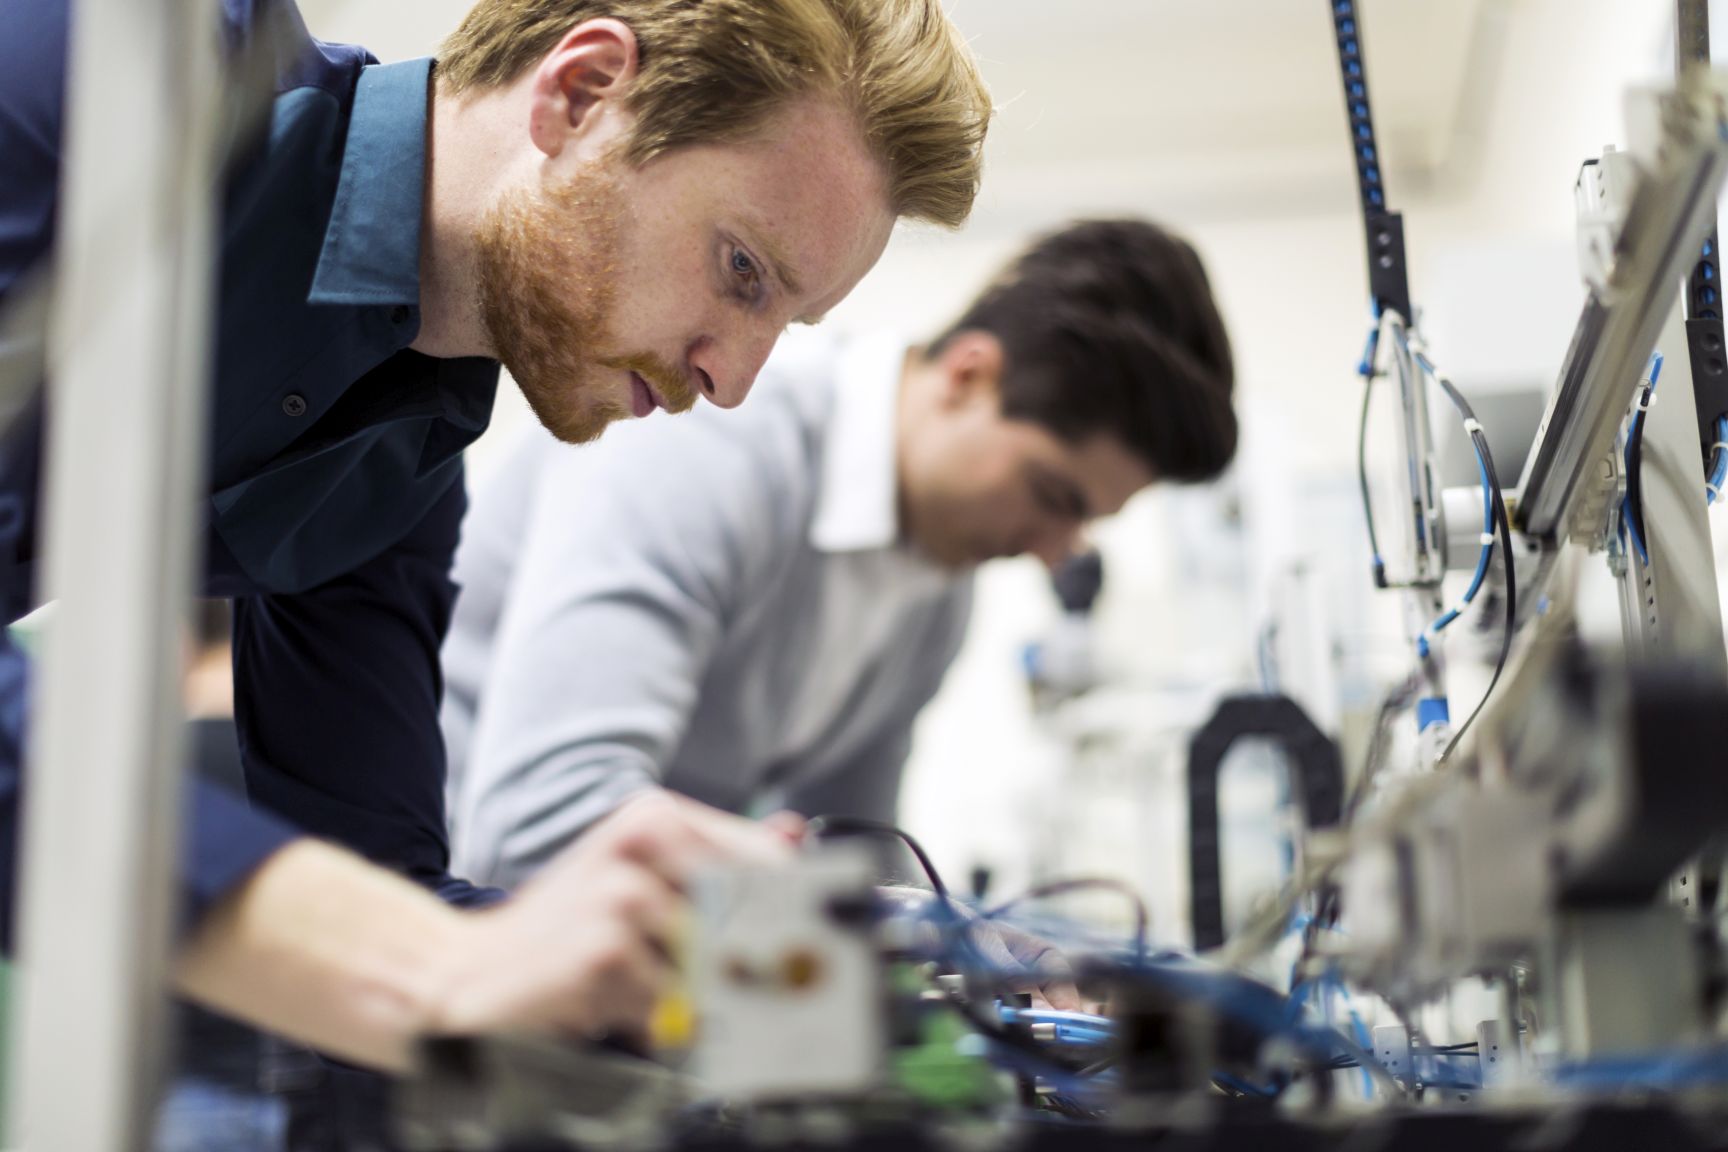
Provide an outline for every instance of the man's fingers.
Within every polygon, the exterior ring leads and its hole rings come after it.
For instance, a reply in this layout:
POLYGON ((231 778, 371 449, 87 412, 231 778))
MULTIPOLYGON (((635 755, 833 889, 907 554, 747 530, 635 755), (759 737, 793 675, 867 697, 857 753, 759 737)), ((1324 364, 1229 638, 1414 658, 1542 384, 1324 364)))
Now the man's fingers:
POLYGON ((749 821, 664 793, 651 795, 632 801, 606 821, 607 843, 611 850, 652 870, 679 889, 701 868, 723 863, 778 864, 790 858, 794 849, 782 834, 749 821))
POLYGON ((565 1029, 592 1037, 608 1032, 618 1032, 629 1036, 644 1035, 655 1003, 671 978, 670 965, 664 953, 642 934, 619 926, 597 942, 569 996, 565 997, 559 1022, 565 1029))
POLYGON ((621 925, 639 935, 652 950, 669 958, 674 954, 674 946, 680 934, 686 903, 680 891, 654 870, 631 861, 624 861, 614 866, 609 876, 602 882, 604 889, 597 894, 605 906, 602 910, 613 913, 621 925))
POLYGON ((1050 1008, 1067 1011, 1086 1011, 1085 1004, 1077 988, 1070 980, 1062 979, 1047 982, 1042 985, 1040 991, 1050 1008))
POLYGON ((1029 950, 1030 956, 1026 961, 1040 979, 1040 992, 1051 1008, 1067 1011, 1083 1011, 1084 1003, 1076 984, 1072 967, 1066 957, 1052 945, 1043 944, 1041 949, 1029 950))
POLYGON ((991 923, 986 933, 979 933, 988 946, 983 949, 986 956, 994 951, 1008 958, 1007 967, 1022 970, 1025 975, 1017 990, 1033 992, 1038 1006, 1067 1011, 1082 1011, 1088 1008, 1076 985, 1071 965, 1061 951, 1046 940, 1009 925, 991 923))
POLYGON ((801 814, 788 810, 782 810, 771 814, 761 821, 763 827, 783 837, 790 844, 794 846, 802 844, 808 830, 808 820, 801 814))

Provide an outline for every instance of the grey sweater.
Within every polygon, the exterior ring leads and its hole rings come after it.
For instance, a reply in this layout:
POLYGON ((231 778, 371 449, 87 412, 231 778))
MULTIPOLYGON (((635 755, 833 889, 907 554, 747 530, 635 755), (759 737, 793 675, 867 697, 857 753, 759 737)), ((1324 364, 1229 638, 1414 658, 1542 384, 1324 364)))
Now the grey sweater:
POLYGON ((477 497, 464 526, 455 575, 463 588, 444 650, 446 732, 455 871, 477 882, 515 885, 628 796, 663 785, 733 812, 783 804, 801 811, 892 818, 915 716, 935 692, 961 641, 970 602, 970 579, 939 571, 899 543, 895 517, 893 417, 905 344, 880 337, 842 347, 814 332, 785 339, 742 409, 651 417, 612 429, 598 445, 569 449, 536 430, 477 497))

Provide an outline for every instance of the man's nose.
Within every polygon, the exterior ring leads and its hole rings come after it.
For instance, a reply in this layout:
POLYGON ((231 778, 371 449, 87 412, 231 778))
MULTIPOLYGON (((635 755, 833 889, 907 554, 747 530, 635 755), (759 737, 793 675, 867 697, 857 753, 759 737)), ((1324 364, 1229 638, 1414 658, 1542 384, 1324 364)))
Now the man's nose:
POLYGON ((709 401, 722 408, 734 408, 744 401, 775 345, 779 334, 778 330, 771 332, 738 332, 723 338, 704 338, 692 349, 689 359, 703 393, 709 401))

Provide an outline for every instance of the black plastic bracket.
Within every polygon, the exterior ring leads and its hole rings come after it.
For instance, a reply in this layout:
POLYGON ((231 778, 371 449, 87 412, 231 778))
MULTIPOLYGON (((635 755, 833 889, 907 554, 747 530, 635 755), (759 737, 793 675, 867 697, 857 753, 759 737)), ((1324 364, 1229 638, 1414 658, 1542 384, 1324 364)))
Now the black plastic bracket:
POLYGON ((1366 222, 1370 293, 1378 309, 1394 311, 1408 323, 1414 323, 1406 263, 1403 226, 1401 214, 1368 215, 1366 222))
POLYGON ((1413 322, 1401 216, 1388 210, 1380 156, 1374 130, 1356 0, 1327 0, 1333 17, 1344 97, 1366 231, 1370 290, 1377 310, 1395 310, 1408 324, 1413 322))
MULTIPOLYGON (((1728 358, 1725 354, 1721 273, 1718 231, 1713 227, 1687 280, 1683 299, 1686 331, 1701 449, 1707 476, 1710 468, 1717 420, 1728 414, 1728 358)), ((1707 0, 1676 0, 1676 76, 1682 78, 1692 69, 1711 65, 1707 0)))
POLYGON ((1712 675, 1693 667, 1659 665, 1631 669, 1624 684, 1573 654, 1563 682, 1571 714, 1581 726, 1603 716, 1620 725, 1620 753, 1626 761, 1625 778, 1616 784, 1614 832, 1596 846, 1588 862, 1561 858, 1561 899, 1567 907, 1645 906, 1658 897, 1683 864, 1728 830, 1728 793, 1718 786, 1713 774, 1717 750, 1728 745, 1728 694, 1712 675))
POLYGON ((1687 318, 1685 324, 1690 364, 1692 372, 1699 437, 1707 475, 1712 455, 1712 445, 1717 439, 1715 425, 1718 418, 1728 414, 1728 351, 1725 347, 1724 325, 1720 317, 1687 318))
POLYGON ((1339 749, 1292 699, 1281 695, 1231 696, 1223 700, 1211 719, 1195 735, 1190 744, 1188 771, 1190 843, 1191 915, 1196 950, 1212 949, 1224 943, 1222 875, 1218 798, 1219 771, 1228 752, 1240 739, 1271 738, 1288 756, 1293 791, 1299 796, 1306 826, 1311 829, 1336 825, 1341 817, 1345 778, 1339 749))

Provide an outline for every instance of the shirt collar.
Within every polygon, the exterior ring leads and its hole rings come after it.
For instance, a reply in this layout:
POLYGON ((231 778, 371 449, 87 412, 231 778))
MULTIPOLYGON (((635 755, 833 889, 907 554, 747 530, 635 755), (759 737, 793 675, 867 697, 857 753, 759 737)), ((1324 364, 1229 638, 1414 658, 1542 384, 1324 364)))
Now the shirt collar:
POLYGON ((433 60, 424 58, 405 62, 364 67, 357 84, 336 195, 309 298, 314 304, 419 306, 419 261, 423 212, 429 82, 433 60))
POLYGON ((854 552, 893 547, 899 540, 897 412, 908 342, 898 337, 879 335, 852 341, 843 351, 835 378, 835 390, 810 541, 813 547, 822 552, 854 552))

